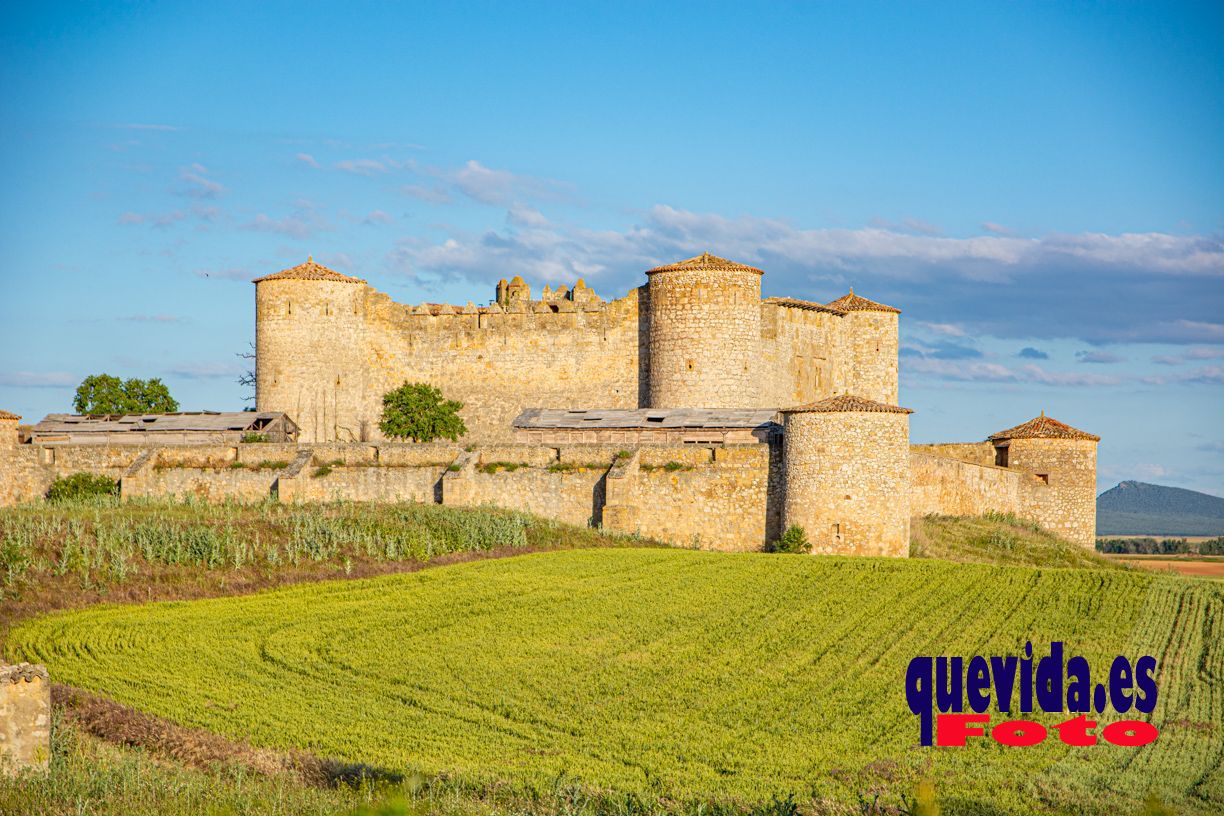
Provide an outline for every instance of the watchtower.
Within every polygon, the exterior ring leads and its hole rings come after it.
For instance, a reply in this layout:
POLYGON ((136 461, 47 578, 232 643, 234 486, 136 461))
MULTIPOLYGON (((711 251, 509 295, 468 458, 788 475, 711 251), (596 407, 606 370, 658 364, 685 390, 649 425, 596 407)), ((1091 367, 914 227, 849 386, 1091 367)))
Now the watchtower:
POLYGON ((366 371, 361 359, 364 343, 365 280, 344 275, 313 261, 312 257, 302 264, 256 279, 256 335, 257 409, 288 412, 300 426, 299 442, 360 441, 370 438, 376 418, 365 418, 366 371))
POLYGON ((898 362, 899 348, 898 329, 900 310, 859 296, 851 289, 848 294, 827 305, 845 312, 846 325, 844 347, 845 355, 840 378, 844 391, 888 404, 894 404, 898 398, 898 362))
POLYGON ((1088 547, 1095 546, 1096 512, 1096 472, 1097 450, 1100 437, 1075 428, 1045 415, 1043 410, 1040 416, 1022 424, 991 435, 988 439, 995 447, 997 465, 1029 473, 1032 478, 1022 485, 1021 514, 1069 540, 1088 547))
POLYGON ((707 254, 648 270, 649 330, 649 407, 657 408, 729 408, 757 406, 759 390, 756 369, 761 334, 760 299, 762 270, 707 254))
POLYGON ((795 525, 802 527, 813 547, 813 553, 907 557, 909 552, 909 409, 848 395, 842 395, 781 411, 784 419, 783 444, 784 494, 782 513, 782 529, 795 525))

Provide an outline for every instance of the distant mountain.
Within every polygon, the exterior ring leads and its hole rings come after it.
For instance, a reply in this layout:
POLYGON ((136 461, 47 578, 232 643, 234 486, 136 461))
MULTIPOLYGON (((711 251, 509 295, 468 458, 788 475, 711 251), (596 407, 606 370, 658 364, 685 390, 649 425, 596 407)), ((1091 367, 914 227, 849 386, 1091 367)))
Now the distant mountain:
POLYGON ((1186 489, 1156 485, 1134 481, 1124 481, 1097 497, 1097 536, 1122 535, 1186 536, 1224 535, 1224 498, 1186 489))

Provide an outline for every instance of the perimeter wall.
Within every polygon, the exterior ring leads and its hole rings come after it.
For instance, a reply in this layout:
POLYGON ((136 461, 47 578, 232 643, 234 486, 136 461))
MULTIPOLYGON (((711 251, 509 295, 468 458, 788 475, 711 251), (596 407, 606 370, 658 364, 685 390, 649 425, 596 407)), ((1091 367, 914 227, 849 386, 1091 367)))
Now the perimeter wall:
MULTIPOLYGON (((39 500, 55 478, 79 472, 103 473, 120 480, 122 498, 191 498, 213 501, 410 501, 465 506, 496 505, 580 525, 590 525, 667 541, 671 544, 719 550, 756 550, 778 536, 787 476, 780 443, 775 444, 619 446, 585 445, 488 445, 466 449, 455 444, 323 444, 261 443, 156 448, 22 445, 0 446, 0 505, 39 500)), ((1070 499, 1029 473, 929 453, 930 446, 912 446, 908 458, 910 515, 1008 512, 1057 525, 1070 499)))

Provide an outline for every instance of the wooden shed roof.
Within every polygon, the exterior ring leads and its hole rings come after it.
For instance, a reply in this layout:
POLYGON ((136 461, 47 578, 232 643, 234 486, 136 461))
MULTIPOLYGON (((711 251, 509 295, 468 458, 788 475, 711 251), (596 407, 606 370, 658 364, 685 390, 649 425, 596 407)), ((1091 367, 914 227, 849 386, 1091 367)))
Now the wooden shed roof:
POLYGON ((649 428, 754 429, 776 423, 776 411, 772 409, 699 409, 689 408, 667 409, 591 409, 579 410, 534 408, 523 411, 512 423, 514 428, 579 429, 616 428, 627 429, 649 428))
POLYGON ((143 432, 204 432, 245 431, 263 427, 283 417, 288 430, 296 430, 296 425, 282 412, 204 412, 95 416, 64 414, 50 414, 31 428, 31 434, 61 434, 143 432))

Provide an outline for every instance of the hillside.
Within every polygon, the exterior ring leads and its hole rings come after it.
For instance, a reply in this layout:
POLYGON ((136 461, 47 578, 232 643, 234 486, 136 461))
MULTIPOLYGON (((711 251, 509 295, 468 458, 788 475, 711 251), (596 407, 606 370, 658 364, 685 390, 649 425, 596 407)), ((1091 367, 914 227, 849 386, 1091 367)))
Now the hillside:
POLYGON ((964 563, 982 563, 1003 566, 1063 567, 1098 569, 1118 569, 1118 564, 1088 548, 1075 544, 1046 531, 1031 522, 1020 520, 1009 514, 991 514, 983 517, 928 516, 913 519, 911 527, 911 558, 929 558, 964 563))
POLYGON ((1224 498, 1187 489, 1157 485, 1134 481, 1125 481, 1101 494, 1097 500, 1097 535, 1136 535, 1203 536, 1224 535, 1224 498))
POLYGON ((1034 569, 940 562, 619 548, 563 551, 468 563, 402 575, 283 588, 250 596, 165 604, 94 607, 19 623, 9 637, 9 655, 46 662, 56 678, 175 721, 277 749, 304 748, 347 761, 533 796, 569 782, 618 801, 757 804, 792 793, 805 810, 855 809, 867 790, 892 807, 925 774, 936 780, 943 813, 1132 812, 1150 791, 1187 814, 1224 809, 1224 787, 1214 735, 1224 726, 1224 688, 1196 678, 1224 673, 1224 648, 1199 625, 1177 625, 1179 620, 1210 621, 1224 617, 1224 591, 1209 584, 1121 570, 1034 569), (915 654, 1012 654, 1025 637, 1066 640, 1101 673, 1115 655, 1164 654, 1157 722, 1169 724, 1153 747, 1073 751, 1055 740, 1014 752, 980 743, 962 751, 916 750, 916 722, 905 706, 901 677, 915 654))

